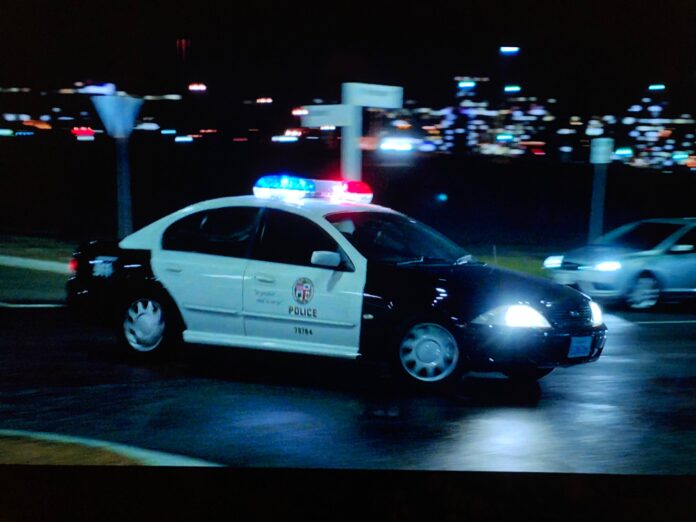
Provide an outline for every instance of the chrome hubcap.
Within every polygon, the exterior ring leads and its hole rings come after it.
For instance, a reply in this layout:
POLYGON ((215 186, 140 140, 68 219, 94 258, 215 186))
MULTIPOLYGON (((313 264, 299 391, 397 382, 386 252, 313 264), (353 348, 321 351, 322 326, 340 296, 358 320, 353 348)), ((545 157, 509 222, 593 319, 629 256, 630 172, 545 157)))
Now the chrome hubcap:
POLYGON ((629 303, 632 308, 640 309, 651 308, 657 304, 659 297, 659 290, 656 280, 650 277, 640 277, 637 281, 632 290, 629 297, 629 303))
POLYGON ((448 330, 439 325, 431 323, 422 323, 411 328, 402 341, 399 352, 401 364, 408 374, 418 380, 426 382, 435 382, 443 380, 454 371, 458 363, 459 351, 455 340, 448 330))
POLYGON ((144 298, 136 301, 131 304, 126 313, 123 326, 126 340, 132 348, 138 351, 145 352, 153 350, 162 342, 165 328, 164 317, 161 306, 155 300, 144 298))

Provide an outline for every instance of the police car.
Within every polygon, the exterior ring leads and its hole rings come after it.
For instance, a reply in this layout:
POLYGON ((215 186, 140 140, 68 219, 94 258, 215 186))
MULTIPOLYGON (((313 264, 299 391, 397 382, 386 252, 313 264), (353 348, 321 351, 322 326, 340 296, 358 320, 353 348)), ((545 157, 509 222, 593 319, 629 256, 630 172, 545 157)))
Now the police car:
POLYGON ((258 179, 252 196, 227 197, 198 203, 168 215, 116 243, 93 242, 79 249, 71 262, 74 273, 68 283, 69 303, 116 319, 120 345, 138 356, 155 356, 182 342, 351 358, 375 358, 393 362, 398 376, 414 384, 432 387, 454 382, 465 371, 497 371, 518 379, 537 380, 557 367, 597 361, 605 345, 606 331, 600 308, 582 293, 547 280, 489 266, 476 260, 458 245, 427 226, 396 211, 372 204, 371 188, 360 181, 324 181, 277 174, 258 179))

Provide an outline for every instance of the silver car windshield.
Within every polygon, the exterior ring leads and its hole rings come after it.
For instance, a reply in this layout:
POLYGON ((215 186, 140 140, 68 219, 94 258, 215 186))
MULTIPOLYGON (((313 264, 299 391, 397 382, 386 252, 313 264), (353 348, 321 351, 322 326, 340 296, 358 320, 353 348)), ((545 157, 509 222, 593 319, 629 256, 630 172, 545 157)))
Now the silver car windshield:
POLYGON ((666 239, 684 226, 679 224, 652 222, 643 222, 620 228, 609 233, 599 239, 595 244, 606 246, 611 246, 641 251, 646 250, 650 250, 656 247, 666 239))

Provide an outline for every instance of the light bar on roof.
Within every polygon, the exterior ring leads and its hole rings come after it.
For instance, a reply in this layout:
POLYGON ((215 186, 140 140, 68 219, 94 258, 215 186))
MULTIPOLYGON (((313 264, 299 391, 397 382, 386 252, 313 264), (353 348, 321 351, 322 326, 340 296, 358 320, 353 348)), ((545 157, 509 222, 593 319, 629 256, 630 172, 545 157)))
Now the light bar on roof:
POLYGON ((256 183, 253 188, 254 195, 261 198, 272 198, 293 201, 312 198, 325 199, 335 202, 371 203, 373 196, 372 190, 366 183, 359 181, 333 180, 314 180, 286 174, 262 176, 256 183))

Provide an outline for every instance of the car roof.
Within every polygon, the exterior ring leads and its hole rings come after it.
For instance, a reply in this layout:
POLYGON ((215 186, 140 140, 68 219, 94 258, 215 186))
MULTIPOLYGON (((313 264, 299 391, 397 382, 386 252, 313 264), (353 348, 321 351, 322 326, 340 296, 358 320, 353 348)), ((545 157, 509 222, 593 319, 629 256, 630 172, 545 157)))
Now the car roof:
POLYGON ((696 217, 675 217, 671 218, 655 218, 647 219, 639 221, 641 223, 655 223, 676 224, 681 225, 696 224, 696 217))
POLYGON ((308 198, 289 201, 276 198, 262 198, 255 196, 250 195, 246 196, 236 196, 219 198, 203 201, 187 207, 178 212, 192 213, 204 210, 232 206, 255 206, 282 209, 301 214, 311 218, 319 218, 331 213, 340 212, 382 212, 397 213, 393 209, 372 204, 332 201, 327 199, 317 198, 308 198))

